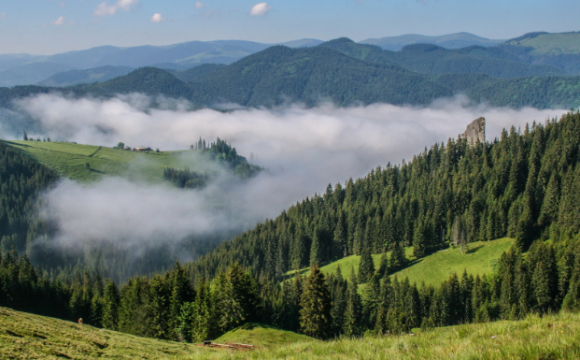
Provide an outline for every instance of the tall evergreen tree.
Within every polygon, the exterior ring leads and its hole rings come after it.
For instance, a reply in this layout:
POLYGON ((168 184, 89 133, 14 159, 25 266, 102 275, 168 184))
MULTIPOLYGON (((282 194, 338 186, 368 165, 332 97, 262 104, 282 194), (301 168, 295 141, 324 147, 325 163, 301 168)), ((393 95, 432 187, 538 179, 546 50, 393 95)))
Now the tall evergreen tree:
POLYGON ((361 333, 362 328, 362 304, 360 296, 358 293, 358 286, 356 276, 353 268, 351 268, 351 274, 347 289, 346 309, 345 310, 343 326, 343 333, 347 336, 355 336, 361 333))
POLYGON ((313 265, 310 270, 310 274, 307 278, 301 298, 300 322, 301 330, 304 334, 317 338, 324 339, 330 336, 332 319, 330 314, 331 306, 331 301, 328 287, 326 283, 325 277, 317 265, 313 265))
POLYGON ((358 279, 359 283, 365 283, 371 278, 375 271, 373 259, 371 253, 370 247, 367 246, 363 251, 360 259, 359 266, 358 279))

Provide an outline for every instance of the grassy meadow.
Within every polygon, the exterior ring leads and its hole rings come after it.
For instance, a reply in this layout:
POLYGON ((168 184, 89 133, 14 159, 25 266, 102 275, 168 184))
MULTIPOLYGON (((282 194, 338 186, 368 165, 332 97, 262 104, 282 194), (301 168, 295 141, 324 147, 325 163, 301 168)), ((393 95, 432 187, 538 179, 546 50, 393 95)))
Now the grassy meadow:
POLYGON ((215 340, 215 342, 224 344, 229 342, 249 344, 252 344, 259 347, 271 347, 291 344, 308 341, 313 341, 314 339, 305 335, 283 330, 266 325, 253 323, 247 323, 226 333, 215 340))
POLYGON ((431 329, 410 334, 382 336, 370 336, 354 339, 345 338, 323 342, 297 334, 255 324, 240 327, 220 337, 216 342, 241 342, 257 345, 255 350, 240 351, 201 347, 196 345, 143 338, 107 330, 103 331, 89 326, 15 311, 0 307, 0 359, 75 359, 84 360, 97 358, 110 359, 332 359, 387 359, 391 360, 422 359, 446 360, 451 359, 520 359, 524 360, 549 359, 580 359, 580 315, 566 313, 541 317, 531 316, 519 321, 502 321, 431 329))
POLYGON ((83 182, 94 181, 106 176, 114 176, 150 182, 162 182, 163 168, 168 167, 184 168, 188 167, 193 170, 202 166, 207 167, 207 162, 203 160, 199 152, 190 150, 182 151, 162 151, 158 153, 151 151, 147 153, 122 150, 104 147, 61 142, 52 142, 22 141, 4 141, 7 145, 17 148, 44 165, 58 172, 61 176, 83 182), (85 163, 89 163, 89 168, 86 167, 85 163))
MULTIPOLYGON (((405 247, 405 255, 411 262, 410 266, 390 276, 397 276, 399 280, 406 278, 412 283, 418 283, 425 282, 426 285, 438 285, 454 273, 461 275, 464 270, 473 275, 481 275, 493 272, 496 262, 501 256, 513 243, 513 239, 504 238, 491 241, 469 243, 469 251, 464 255, 459 248, 451 248, 443 250, 419 259, 413 257, 413 247, 405 247)), ((357 255, 352 255, 322 266, 321 271, 326 275, 336 272, 339 265, 344 276, 348 281, 352 267, 357 274, 361 256, 357 255)), ((372 254, 375 269, 379 267, 382 254, 372 254)), ((310 274, 309 268, 304 268, 300 270, 305 277, 310 274)), ((290 271, 286 274, 290 278, 296 271, 290 271)), ((390 257, 390 251, 386 255, 390 257)))
POLYGON ((501 257, 502 253, 508 251, 514 241, 513 239, 505 238, 484 242, 476 242, 469 244, 469 251, 464 255, 459 248, 451 248, 440 251, 413 262, 413 265, 392 275, 401 279, 408 278, 410 282, 419 284, 423 282, 428 285, 437 285, 450 277, 453 273, 457 273, 459 277, 465 270, 468 274, 477 275, 481 275, 491 273, 495 270, 495 265, 497 261, 501 257))
POLYGON ((549 34, 542 34, 536 37, 530 38, 526 38, 522 40, 508 42, 509 45, 515 45, 534 48, 532 54, 547 55, 576 54, 580 54, 580 33, 551 33, 549 34))

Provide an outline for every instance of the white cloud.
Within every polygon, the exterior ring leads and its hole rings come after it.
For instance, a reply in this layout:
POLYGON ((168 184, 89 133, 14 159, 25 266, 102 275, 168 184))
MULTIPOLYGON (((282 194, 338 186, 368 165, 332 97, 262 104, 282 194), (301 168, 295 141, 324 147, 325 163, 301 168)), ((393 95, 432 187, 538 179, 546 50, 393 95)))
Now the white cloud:
POLYGON ((107 241, 134 250, 162 244, 178 246, 189 235, 199 236, 217 231, 240 231, 253 227, 256 222, 276 217, 282 210, 316 192, 322 193, 327 185, 366 175, 373 167, 390 162, 397 164, 404 158, 408 160, 428 146, 442 142, 461 133, 472 120, 481 116, 486 118, 488 142, 500 135, 502 128, 514 125, 518 127, 535 120, 539 122, 563 114, 564 110, 552 110, 493 108, 483 105, 472 106, 464 97, 439 100, 427 107, 398 106, 386 104, 340 108, 328 103, 314 108, 292 105, 271 109, 248 109, 239 107, 227 112, 205 109, 190 112, 186 103, 168 99, 157 109, 150 108, 152 98, 137 94, 105 100, 67 98, 52 93, 16 101, 20 111, 38 121, 42 129, 40 134, 29 135, 111 147, 121 141, 133 146, 146 145, 163 150, 184 150, 201 137, 210 141, 218 137, 228 140, 243 155, 255 154, 257 158, 252 162, 268 169, 249 181, 235 182, 225 173, 204 190, 184 191, 164 185, 139 184, 120 179, 105 179, 101 182, 86 184, 63 181, 46 195, 45 217, 58 222, 58 241, 66 246, 87 241, 107 241))
POLYGON ((97 16, 101 16, 114 15, 120 9, 128 11, 133 6, 137 4, 139 0, 119 0, 113 5, 109 5, 105 2, 99 4, 93 13, 93 15, 97 16))
POLYGON ((158 23, 163 21, 166 20, 160 13, 156 13, 150 18, 151 22, 158 23))
POLYGON ((251 9, 250 15, 253 16, 263 16, 267 14, 271 8, 266 2, 255 4, 251 9))
POLYGON ((198 9, 206 7, 206 4, 200 1, 198 1, 195 3, 195 7, 198 9))
POLYGON ((66 19, 62 16, 61 15, 58 19, 50 23, 53 25, 58 26, 59 26, 64 24, 65 20, 66 19))

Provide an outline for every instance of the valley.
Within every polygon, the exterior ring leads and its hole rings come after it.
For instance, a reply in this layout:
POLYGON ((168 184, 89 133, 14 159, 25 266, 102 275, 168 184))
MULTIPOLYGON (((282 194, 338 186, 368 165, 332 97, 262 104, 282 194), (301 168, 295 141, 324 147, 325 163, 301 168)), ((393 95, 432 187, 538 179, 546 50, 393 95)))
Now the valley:
MULTIPOLYGON (((106 1, 91 10, 84 4, 60 3, 58 18, 42 21, 43 36, 59 38, 73 29, 87 35, 86 28, 109 29, 98 42, 88 36, 86 50, 52 51, 51 55, 0 54, 0 358, 143 359, 575 359, 580 357, 580 107, 580 33, 552 26, 549 32, 525 32, 513 14, 514 31, 499 28, 481 37, 465 32, 448 33, 465 20, 441 11, 436 32, 370 38, 359 25, 351 36, 337 32, 304 34, 295 30, 310 21, 303 14, 293 26, 280 17, 283 4, 260 2, 244 10, 199 1, 170 10, 164 2, 106 1), (216 40, 207 29, 218 22, 221 31, 242 39, 278 24, 288 32, 281 36, 262 31, 261 40, 216 40), (185 41, 184 21, 208 40, 185 41), (104 43, 125 26, 131 29, 109 46, 104 43), (82 24, 70 12, 85 7, 82 24), (133 46, 146 38, 152 45, 133 46)), ((347 12, 355 19, 364 8, 370 25, 379 14, 383 24, 407 30, 376 3, 357 1, 347 12)), ((420 0, 404 5, 428 27, 426 14, 448 4, 420 0)), ((0 29, 16 29, 12 11, 0 9, 0 29)), ((309 4, 308 13, 315 13, 326 5, 309 4)), ((328 29, 332 16, 316 25, 328 29)), ((58 44, 76 41, 69 36, 58 44)))

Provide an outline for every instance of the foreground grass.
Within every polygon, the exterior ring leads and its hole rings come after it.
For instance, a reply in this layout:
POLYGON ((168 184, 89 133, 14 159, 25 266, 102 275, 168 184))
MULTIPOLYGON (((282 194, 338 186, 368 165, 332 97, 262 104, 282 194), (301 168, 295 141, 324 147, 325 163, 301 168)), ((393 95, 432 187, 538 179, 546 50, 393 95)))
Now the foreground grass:
POLYGON ((142 338, 110 331, 104 332, 89 326, 82 326, 69 322, 18 312, 0 307, 0 359, 92 359, 96 358, 111 359, 398 359, 402 360, 413 359, 524 359, 580 359, 580 316, 576 314, 563 314, 543 317, 531 316, 519 321, 503 321, 432 329, 412 335, 408 334, 352 339, 342 339, 325 342, 311 339, 300 335, 254 324, 251 329, 242 327, 219 338, 217 342, 247 342, 250 332, 255 332, 252 338, 258 347, 252 351, 236 351, 198 347, 194 345, 142 338), (297 336, 284 342, 273 338, 282 333, 293 334, 297 336))
POLYGON ((215 340, 218 343, 226 343, 231 342, 249 344, 261 347, 268 347, 284 345, 315 340, 310 337, 289 331, 282 330, 277 328, 266 325, 253 323, 248 323, 232 330, 215 340))
POLYGON ((4 141, 7 145, 20 150, 42 164, 56 171, 62 176, 79 181, 92 181, 100 179, 105 175, 123 177, 133 180, 140 180, 152 182, 162 182, 163 168, 168 167, 184 168, 188 167, 193 170, 201 166, 207 166, 197 151, 174 151, 157 153, 153 151, 146 153, 128 151, 96 146, 59 142, 17 141, 4 141), (89 169, 84 165, 89 163, 89 169))
POLYGON ((97 358, 114 359, 157 359, 186 358, 194 353, 198 359, 202 356, 210 356, 213 351, 208 349, 199 348, 191 344, 186 344, 142 338, 126 334, 110 331, 101 331, 96 328, 85 325, 81 326, 75 323, 15 311, 5 308, 0 308, 0 359, 93 359, 97 358))

